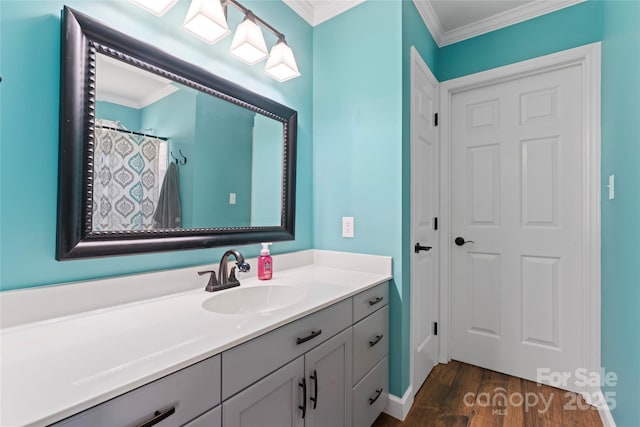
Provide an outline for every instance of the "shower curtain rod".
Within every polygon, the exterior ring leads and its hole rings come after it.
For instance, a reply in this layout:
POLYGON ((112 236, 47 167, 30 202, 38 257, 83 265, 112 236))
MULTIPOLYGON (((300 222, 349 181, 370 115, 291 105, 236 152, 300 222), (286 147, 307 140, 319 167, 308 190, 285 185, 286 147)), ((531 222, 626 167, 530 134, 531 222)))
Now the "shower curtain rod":
POLYGON ((96 127, 100 127, 99 128, 112 130, 124 133, 134 134, 135 135, 149 137, 159 139, 164 141, 168 141, 169 138, 165 137, 162 137, 154 135, 133 131, 126 129, 121 129, 108 126, 96 125, 96 127))

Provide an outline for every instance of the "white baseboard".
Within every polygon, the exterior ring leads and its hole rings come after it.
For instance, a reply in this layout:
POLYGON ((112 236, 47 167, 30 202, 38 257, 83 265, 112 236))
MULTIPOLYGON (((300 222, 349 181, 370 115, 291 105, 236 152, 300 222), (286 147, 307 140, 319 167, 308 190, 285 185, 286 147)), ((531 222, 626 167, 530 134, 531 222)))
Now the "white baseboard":
POLYGON ((413 391, 410 385, 401 398, 389 393, 388 402, 383 412, 401 421, 404 421, 413 403, 413 391))
POLYGON ((616 427, 616 425, 610 410, 603 395, 602 391, 597 391, 596 405, 598 408, 599 414, 604 427, 616 427), (597 404, 598 401, 601 404, 597 404))

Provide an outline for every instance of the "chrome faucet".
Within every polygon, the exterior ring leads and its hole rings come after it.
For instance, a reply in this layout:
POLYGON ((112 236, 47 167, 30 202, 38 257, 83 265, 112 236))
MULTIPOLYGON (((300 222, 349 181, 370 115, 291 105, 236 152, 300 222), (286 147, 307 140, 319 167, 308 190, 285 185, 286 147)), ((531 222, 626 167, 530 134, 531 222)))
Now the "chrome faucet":
POLYGON ((236 277, 235 273, 236 267, 233 266, 229 274, 228 269, 228 259, 231 254, 236 258, 236 265, 239 271, 243 272, 247 272, 250 270, 250 266, 244 259, 243 255, 238 250, 228 250, 223 255, 220 262, 218 272, 220 280, 217 281, 215 271, 211 270, 198 272, 199 275, 203 275, 209 273, 211 274, 209 281, 204 290, 208 292, 213 292, 234 287, 240 286, 240 283, 236 277))

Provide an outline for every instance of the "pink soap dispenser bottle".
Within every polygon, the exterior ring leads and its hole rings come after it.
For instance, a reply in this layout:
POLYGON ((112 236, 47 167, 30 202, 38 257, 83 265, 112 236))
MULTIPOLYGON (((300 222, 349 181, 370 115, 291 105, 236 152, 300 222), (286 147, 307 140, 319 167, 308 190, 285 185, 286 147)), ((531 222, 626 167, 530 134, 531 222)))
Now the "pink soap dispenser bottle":
POLYGON ((270 255, 269 246, 273 243, 262 243, 262 248, 261 253, 258 259, 258 276, 259 280, 270 280, 272 277, 273 269, 272 271, 273 263, 272 258, 270 255))

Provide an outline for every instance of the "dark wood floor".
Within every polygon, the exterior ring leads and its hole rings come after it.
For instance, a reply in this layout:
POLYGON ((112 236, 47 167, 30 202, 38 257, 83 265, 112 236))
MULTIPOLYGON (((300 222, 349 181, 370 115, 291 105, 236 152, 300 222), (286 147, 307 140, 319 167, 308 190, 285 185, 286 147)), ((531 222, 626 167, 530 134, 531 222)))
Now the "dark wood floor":
POLYGON ((374 423, 374 427, 440 426, 445 427, 471 426, 482 427, 603 427, 597 410, 586 404, 582 398, 573 393, 459 362, 453 361, 445 365, 441 364, 435 367, 415 397, 414 404, 403 423, 383 413, 374 423))

